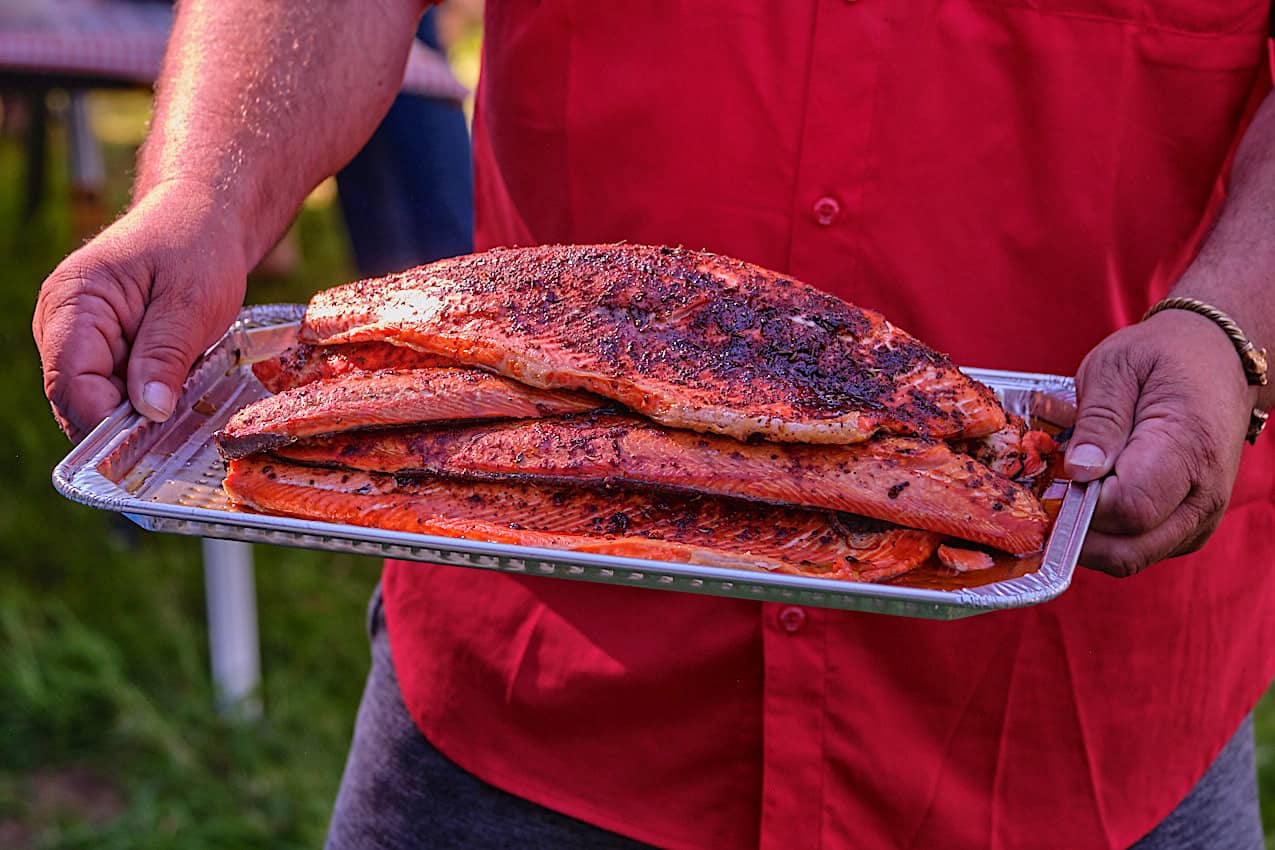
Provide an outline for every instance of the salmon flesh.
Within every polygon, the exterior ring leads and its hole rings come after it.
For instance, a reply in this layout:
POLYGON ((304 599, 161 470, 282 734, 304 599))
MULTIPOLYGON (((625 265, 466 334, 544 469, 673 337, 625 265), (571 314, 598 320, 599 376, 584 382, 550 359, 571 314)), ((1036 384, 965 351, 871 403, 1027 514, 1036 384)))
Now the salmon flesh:
POLYGON ((746 568, 845 580, 874 581, 901 574, 928 560, 938 546, 940 535, 821 511, 777 508, 732 500, 635 491, 608 492, 603 498, 589 488, 535 485, 525 482, 467 482, 438 478, 397 480, 392 476, 354 471, 307 468, 257 456, 230 461, 224 486, 233 500, 254 510, 346 524, 467 539, 722 567, 746 568))
POLYGON ((958 572, 968 572, 989 569, 995 566, 995 561, 990 554, 978 550, 964 549, 944 544, 939 544, 937 551, 938 558, 941 564, 951 570, 958 572))
POLYGON ((779 273, 722 256, 683 249, 619 244, 504 249, 449 259, 398 274, 336 287, 316 294, 305 312, 299 338, 308 343, 389 342, 490 370, 537 387, 586 390, 614 400, 665 425, 746 439, 755 435, 779 442, 852 444, 882 431, 941 439, 979 437, 1003 428, 1006 415, 991 390, 961 373, 950 360, 889 323, 877 312, 856 307, 779 273))
POLYGON ((380 342, 344 345, 318 346, 300 343, 287 349, 275 357, 255 363, 251 368, 258 380, 273 394, 319 380, 337 378, 352 374, 386 369, 399 370, 456 366, 455 362, 446 357, 426 354, 412 349, 380 342))
POLYGON ((1038 500, 1025 487, 997 475, 973 459, 953 452, 945 443, 914 438, 884 436, 848 447, 766 443, 742 443, 730 438, 665 428, 633 415, 600 413, 449 428, 402 429, 341 435, 280 447, 275 453, 291 462, 337 466, 404 475, 418 472, 475 479, 532 480, 557 484, 627 484, 848 512, 989 545, 1019 555, 1042 547, 1048 519, 1038 500))
POLYGON ((277 447, 305 437, 363 428, 415 424, 424 422, 543 416, 593 410, 605 403, 602 399, 582 393, 536 389, 501 376, 464 368, 439 368, 398 371, 359 372, 304 384, 258 400, 237 411, 216 436, 220 452, 229 459, 277 447))
POLYGON ((991 434, 977 439, 957 442, 953 447, 971 456, 1002 476, 1022 482, 1031 482, 1047 471, 1052 458, 1061 448, 1048 433, 1030 428, 1021 416, 1010 415, 1005 427, 991 434))

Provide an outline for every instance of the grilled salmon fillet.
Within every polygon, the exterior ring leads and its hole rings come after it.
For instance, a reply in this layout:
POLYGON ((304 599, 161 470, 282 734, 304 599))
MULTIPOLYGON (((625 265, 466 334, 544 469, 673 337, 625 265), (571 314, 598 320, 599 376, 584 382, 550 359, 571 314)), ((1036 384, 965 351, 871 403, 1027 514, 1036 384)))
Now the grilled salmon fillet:
POLYGON ((763 506, 731 500, 634 491, 609 492, 604 498, 587 488, 543 486, 514 482, 463 482, 438 478, 398 481, 392 476, 353 471, 306 468, 256 456, 230 461, 224 487, 234 500, 255 510, 348 524, 466 539, 724 567, 747 568, 829 578, 866 581, 879 580, 908 571, 932 556, 941 536, 825 512, 763 506))
POLYGON ((977 439, 955 442, 954 448, 973 457, 1004 477, 1022 481, 1030 481, 1037 478, 1047 471, 1051 459, 1061 448, 1048 433, 1030 428, 1020 416, 1010 415, 1005 427, 991 434, 977 439))
POLYGON ((480 479, 533 480, 561 485, 620 483, 849 512, 986 544, 1019 555, 1042 547, 1048 519, 1038 500, 1024 487, 997 475, 973 459, 953 452, 946 444, 917 438, 884 436, 848 447, 766 443, 744 444, 730 438, 666 428, 632 415, 601 413, 449 428, 402 429, 342 435, 281 447, 275 453, 292 462, 346 467, 391 474, 424 473, 480 479))
POLYGON ((258 380, 273 394, 319 380, 337 378, 356 373, 376 371, 387 369, 398 370, 455 366, 455 361, 442 356, 426 354, 412 349, 381 342, 344 345, 320 346, 298 343, 272 358, 254 363, 251 368, 258 380))
POLYGON ((880 430, 939 439, 984 436, 1005 426, 1005 413, 990 390, 961 373, 951 361, 869 310, 856 307, 781 274, 726 257, 683 249, 620 244, 504 249, 450 259, 391 276, 344 285, 316 294, 305 312, 299 337, 307 343, 387 342, 454 359, 458 364, 482 367, 537 387, 586 390, 616 401, 665 425, 745 439, 755 435, 781 442, 849 444, 866 440, 880 430))
POLYGON ((221 455, 230 459, 284 445, 304 437, 362 428, 414 424, 425 422, 544 416, 593 410, 606 403, 602 399, 583 393, 537 389, 497 375, 466 368, 437 368, 400 371, 355 372, 340 377, 317 380, 256 401, 237 411, 215 436, 221 455))

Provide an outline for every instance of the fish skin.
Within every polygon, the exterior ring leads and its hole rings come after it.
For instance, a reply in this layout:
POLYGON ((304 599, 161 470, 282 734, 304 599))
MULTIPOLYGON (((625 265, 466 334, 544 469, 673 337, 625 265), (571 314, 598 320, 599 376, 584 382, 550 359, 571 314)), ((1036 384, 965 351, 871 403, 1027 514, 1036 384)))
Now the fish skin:
POLYGON ((357 372, 333 378, 314 381, 253 402, 236 412, 215 436, 221 456, 229 459, 282 446, 301 438, 363 428, 418 424, 431 421, 460 421, 496 418, 544 416, 593 410, 606 403, 600 398, 570 391, 555 391, 533 388, 501 376, 464 368, 436 368, 398 371, 357 372))
POLYGON ((275 451, 289 462, 340 466, 390 474, 423 473, 479 479, 502 479, 585 485, 617 484, 719 495, 768 503, 850 512, 903 526, 938 532, 1022 555, 1042 548, 1049 517, 1033 493, 940 442, 890 435, 848 446, 818 446, 759 442, 747 445, 731 438, 666 428, 629 414, 593 413, 580 415, 446 428, 401 429, 334 436, 301 442, 275 451))
POLYGON ((388 342, 455 359, 458 363, 485 368, 538 387, 587 390, 616 401, 665 425, 747 439, 754 435, 780 442, 847 444, 866 440, 880 430, 942 439, 978 437, 1004 428, 1006 415, 991 390, 961 373, 950 360, 887 322, 879 313, 856 307, 781 274, 726 257, 683 249, 621 244, 501 249, 442 261, 383 278, 356 282, 317 293, 306 309, 299 336, 308 343, 388 342))
POLYGON ((274 357, 254 363, 251 368, 254 375, 272 393, 278 393, 319 380, 337 378, 352 374, 390 369, 397 370, 424 368, 454 367, 456 363, 448 358, 429 354, 383 342, 369 342, 344 345, 319 346, 300 343, 290 347, 274 357))
POLYGON ((599 491, 577 487, 536 486, 523 482, 463 482, 439 478, 402 481, 388 475, 297 466, 259 455, 230 461, 224 489, 238 505, 270 513, 400 531, 529 546, 856 581, 877 581, 901 574, 929 560, 941 538, 935 533, 894 527, 860 518, 815 511, 762 506, 732 500, 634 491, 599 491))

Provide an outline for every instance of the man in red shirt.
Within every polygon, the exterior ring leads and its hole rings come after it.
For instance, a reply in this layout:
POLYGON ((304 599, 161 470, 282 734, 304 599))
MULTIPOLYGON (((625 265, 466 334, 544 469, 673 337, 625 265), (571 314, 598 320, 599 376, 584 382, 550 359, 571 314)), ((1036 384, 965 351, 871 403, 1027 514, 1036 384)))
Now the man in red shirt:
MULTIPOLYGON (((1060 600, 1029 609, 938 623, 391 563, 384 577, 384 617, 406 713, 438 752, 489 784, 617 834, 668 847, 1124 847, 1157 828, 1205 774, 1275 674, 1275 571, 1268 542, 1275 527, 1275 459, 1269 439, 1243 449, 1254 410, 1275 405, 1275 391, 1251 384, 1231 339, 1212 319, 1180 308, 1136 320, 1169 291, 1223 309, 1259 347, 1275 338, 1275 241, 1267 224, 1275 193, 1275 114, 1266 62, 1266 0, 992 0, 977 3, 820 0, 780 4, 651 0, 639 9, 588 0, 490 0, 475 128, 477 245, 626 240, 707 248, 778 269, 884 314, 966 365, 1078 374, 1081 411, 1067 465, 1077 478, 1109 477, 1081 561, 1125 581, 1084 570, 1060 600)), ((125 396, 147 417, 165 419, 192 359, 228 325, 243 296, 244 274, 278 237, 307 191, 355 152, 394 92, 419 2, 267 4, 191 0, 179 12, 130 211, 49 276, 33 324, 55 413, 70 435, 81 435, 125 396)), ((385 807, 413 771, 371 723, 361 725, 352 762, 375 746, 385 807)), ((1244 841, 1254 842, 1255 802, 1245 802, 1244 841)))

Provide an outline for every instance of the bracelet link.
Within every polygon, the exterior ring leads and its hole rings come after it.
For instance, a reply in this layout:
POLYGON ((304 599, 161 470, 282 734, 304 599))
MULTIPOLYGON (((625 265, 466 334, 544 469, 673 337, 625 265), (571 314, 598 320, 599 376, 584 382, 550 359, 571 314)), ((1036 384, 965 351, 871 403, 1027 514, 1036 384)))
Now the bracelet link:
MULTIPOLYGON (((1157 302, 1143 315, 1143 321, 1164 310, 1177 309, 1194 312, 1209 319, 1219 326, 1232 342, 1239 357, 1248 383, 1254 386, 1268 386, 1268 366, 1266 349, 1257 349, 1235 322, 1224 312, 1206 302, 1186 297, 1170 297, 1157 302)), ((1269 416, 1267 412, 1254 408, 1251 413, 1246 439, 1250 444, 1254 443, 1266 425, 1269 416)))
POLYGON ((1246 440, 1251 444, 1255 444, 1258 437, 1266 426, 1270 413, 1255 408, 1251 413, 1250 420, 1246 436, 1246 440))
POLYGON ((1239 354, 1250 384, 1265 387, 1268 383, 1268 363, 1265 349, 1256 349, 1251 342, 1246 341, 1243 347, 1239 349, 1239 354))

